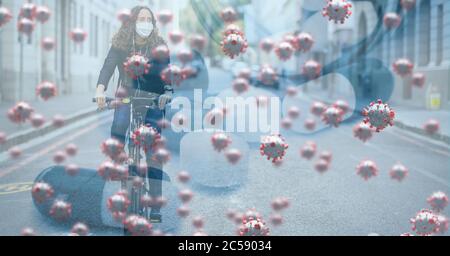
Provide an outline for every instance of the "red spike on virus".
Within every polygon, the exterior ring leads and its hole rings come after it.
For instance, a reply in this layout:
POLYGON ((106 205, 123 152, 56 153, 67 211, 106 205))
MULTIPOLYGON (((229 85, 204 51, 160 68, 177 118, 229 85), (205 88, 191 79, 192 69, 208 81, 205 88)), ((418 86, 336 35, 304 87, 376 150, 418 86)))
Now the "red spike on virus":
POLYGON ((78 44, 82 43, 86 40, 87 36, 87 32, 81 28, 75 28, 70 31, 69 35, 73 42, 77 43, 78 44))
POLYGON ((384 15, 383 20, 384 26, 389 30, 391 30, 397 28, 401 23, 401 18, 398 14, 393 12, 389 12, 384 15))
POLYGON ((217 132, 211 137, 211 141, 214 148, 217 152, 220 152, 227 148, 232 142, 231 138, 229 136, 222 132, 217 132))
POLYGON ((416 234, 420 235, 425 236, 431 235, 437 232, 438 232, 439 225, 439 221, 436 215, 431 210, 427 209, 422 209, 421 211, 417 213, 415 217, 410 219, 410 221, 412 225, 412 230, 416 232, 416 234))
POLYGON ((352 14, 351 7, 352 9, 352 4, 350 3, 346 0, 328 0, 327 6, 323 8, 322 14, 324 17, 328 17, 328 19, 334 21, 335 23, 339 23, 343 24, 352 14))
POLYGON ((366 181, 371 178, 378 175, 378 168, 374 162, 369 160, 365 160, 358 164, 356 168, 357 172, 358 175, 362 177, 366 181))
POLYGON ((391 109, 389 105, 384 103, 380 100, 376 101, 378 102, 373 102, 361 112, 365 118, 364 123, 370 124, 370 127, 376 128, 376 132, 380 132, 388 126, 393 126, 393 122, 395 117, 395 112, 391 109))
POLYGON ((228 56, 232 59, 233 59, 238 56, 242 53, 245 53, 248 46, 248 45, 247 41, 242 33, 241 34, 237 33, 230 33, 225 35, 221 43, 221 47, 224 54, 228 56))
POLYGON ((272 162, 275 162, 279 160, 282 160, 286 153, 286 151, 289 147, 284 138, 280 135, 270 135, 261 138, 260 150, 260 154, 263 156, 267 157, 268 160, 272 160, 272 162))
POLYGON ((44 81, 37 86, 36 90, 36 94, 45 101, 49 100, 51 98, 55 97, 57 94, 57 89, 55 84, 51 82, 47 81, 44 81))
POLYGON ((289 60, 292 56, 294 52, 294 48, 291 43, 285 41, 278 44, 275 49, 275 52, 278 57, 281 61, 285 61, 289 60))
POLYGON ((389 174, 391 178, 400 182, 404 180, 405 179, 409 172, 407 168, 403 165, 399 163, 396 163, 391 169, 389 173, 389 174))
POLYGON ((31 191, 33 199, 34 199, 36 203, 40 204, 45 202, 51 199, 54 193, 54 191, 52 187, 48 184, 43 182, 38 182, 34 184, 31 191))
POLYGON ((393 63, 393 69, 395 73, 403 78, 412 74, 414 66, 414 64, 408 59, 404 58, 400 58, 393 63))
POLYGON ((443 192, 439 191, 434 193, 427 199, 428 204, 431 206, 434 211, 439 212, 443 211, 447 206, 449 201, 448 196, 443 192))
POLYGON ((1 7, 0 5, 0 28, 6 24, 12 19, 12 15, 10 11, 10 10, 5 7, 1 7))
POLYGON ((176 45, 177 44, 181 43, 183 41, 184 37, 183 33, 181 31, 177 30, 172 30, 174 31, 169 32, 169 39, 172 43, 176 45))
POLYGON ((148 74, 150 67, 149 60, 144 56, 140 54, 135 54, 131 56, 130 56, 123 65, 124 69, 128 76, 134 80, 136 80, 140 77, 146 74, 148 74))
POLYGON ((169 10, 162 10, 155 16, 157 16, 157 20, 164 26, 165 26, 169 23, 172 22, 173 18, 173 13, 169 10))

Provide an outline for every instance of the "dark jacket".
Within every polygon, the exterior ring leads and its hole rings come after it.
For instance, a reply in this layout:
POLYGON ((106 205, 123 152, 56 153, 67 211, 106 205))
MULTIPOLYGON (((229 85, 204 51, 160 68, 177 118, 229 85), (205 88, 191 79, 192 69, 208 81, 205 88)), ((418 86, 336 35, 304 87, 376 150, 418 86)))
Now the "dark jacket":
POLYGON ((102 69, 101 69, 97 85, 102 84, 106 86, 105 91, 107 88, 110 80, 117 66, 119 73, 119 77, 118 86, 122 86, 126 88, 131 88, 137 89, 139 84, 141 90, 162 94, 166 91, 165 84, 160 75, 162 70, 168 67, 170 61, 169 59, 159 62, 155 60, 150 56, 146 56, 149 60, 150 68, 149 73, 141 77, 136 80, 131 79, 126 73, 124 69, 124 63, 130 55, 128 52, 114 47, 111 47, 108 54, 106 58, 102 69))

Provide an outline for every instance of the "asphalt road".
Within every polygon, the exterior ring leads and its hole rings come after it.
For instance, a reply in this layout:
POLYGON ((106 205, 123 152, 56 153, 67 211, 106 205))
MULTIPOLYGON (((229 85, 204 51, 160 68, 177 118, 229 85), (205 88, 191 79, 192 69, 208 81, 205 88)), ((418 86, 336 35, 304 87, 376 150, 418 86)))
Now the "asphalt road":
MULTIPOLYGON (((237 227, 224 216, 229 208, 243 211, 255 207, 267 221, 271 213, 270 203, 275 197, 283 196, 290 199, 290 207, 283 212, 284 224, 277 227, 270 226, 272 235, 366 235, 373 233, 384 235, 396 235, 411 231, 409 220, 418 210, 428 207, 426 199, 432 192, 440 190, 449 194, 449 148, 405 132, 393 127, 377 135, 369 142, 365 144, 353 138, 350 123, 337 128, 331 129, 305 137, 288 131, 284 134, 290 146, 282 166, 276 167, 259 155, 259 151, 254 145, 248 153, 250 160, 248 176, 240 187, 229 189, 214 189, 203 187, 194 183, 190 187, 195 193, 193 202, 190 204, 191 214, 174 234, 181 235, 192 235, 195 231, 190 223, 193 216, 203 216, 205 220, 205 233, 212 235, 234 235, 237 227), (317 173, 313 167, 314 161, 303 160, 299 155, 299 149, 308 139, 317 142, 319 152, 324 149, 333 152, 333 160, 331 169, 323 174, 317 173), (379 175, 366 182, 356 174, 355 167, 363 159, 370 159, 376 162, 380 170, 379 175), (388 174, 390 168, 397 162, 401 162, 410 169, 410 174, 402 183, 392 180, 388 174)), ((52 134, 22 147, 26 147, 20 160, 11 160, 4 154, 0 156, 0 211, 2 215, 0 219, 0 235, 18 235, 24 227, 32 227, 38 233, 44 235, 66 235, 69 229, 47 221, 33 206, 29 189, 29 185, 42 170, 53 165, 52 158, 54 152, 63 149, 68 143, 75 143, 79 148, 79 154, 74 158, 70 159, 65 163, 75 163, 83 167, 95 169, 104 159, 99 148, 100 143, 108 137, 111 120, 111 113, 106 113, 67 128, 58 134, 52 134)), ((174 183, 179 164, 177 155, 173 155, 171 163, 166 168, 174 183)), ((92 229, 93 235, 122 235, 120 229, 92 229)), ((444 213, 450 216, 448 207, 444 213)), ((195 150, 197 146, 193 145, 191 149, 195 150)))

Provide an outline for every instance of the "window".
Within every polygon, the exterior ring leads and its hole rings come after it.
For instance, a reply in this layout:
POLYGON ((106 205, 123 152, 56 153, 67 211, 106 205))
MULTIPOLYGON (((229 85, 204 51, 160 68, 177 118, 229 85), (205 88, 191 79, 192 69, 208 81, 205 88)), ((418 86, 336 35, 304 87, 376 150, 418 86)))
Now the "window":
POLYGON ((424 66, 428 65, 430 61, 430 34, 431 26, 430 22, 431 16, 430 0, 422 0, 420 7, 419 13, 420 18, 419 29, 419 65, 424 66))
POLYGON ((436 60, 436 64, 439 65, 442 63, 444 52, 443 53, 444 29, 444 11, 443 4, 439 4, 437 10, 437 37, 436 54, 437 52, 436 60))

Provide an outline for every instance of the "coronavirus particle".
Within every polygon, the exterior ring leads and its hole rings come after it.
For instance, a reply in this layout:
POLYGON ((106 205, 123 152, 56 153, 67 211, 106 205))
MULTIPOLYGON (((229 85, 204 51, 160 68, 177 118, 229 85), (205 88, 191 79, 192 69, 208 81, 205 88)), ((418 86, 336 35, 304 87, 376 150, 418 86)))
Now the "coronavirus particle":
POLYGON ((224 37, 221 43, 221 47, 224 54, 228 56, 232 59, 233 59, 241 54, 246 52, 248 45, 247 41, 244 36, 243 33, 229 33, 224 36, 224 37))
POLYGON ((351 9, 353 5, 346 0, 328 0, 327 6, 323 8, 322 14, 324 17, 328 17, 328 19, 334 21, 335 23, 339 23, 343 24, 347 18, 348 19, 351 15, 352 13, 351 9))
POLYGON ((447 206, 449 201, 448 197, 444 192, 438 191, 439 192, 434 192, 427 200, 428 204, 431 206, 434 211, 439 212, 443 211, 446 207, 447 206))
POLYGON ((297 51, 303 52, 307 52, 310 51, 314 44, 314 40, 310 33, 299 33, 295 41, 295 44, 293 45, 297 51))
POLYGON ((55 84, 51 82, 47 81, 44 81, 37 86, 36 91, 37 95, 45 101, 49 100, 51 98, 55 97, 57 93, 57 89, 55 84))
POLYGON ((271 86, 275 85, 278 81, 278 76, 276 72, 272 67, 268 65, 264 65, 260 70, 258 79, 262 84, 267 86, 271 86))
POLYGON ((43 126, 45 122, 45 117, 42 115, 37 113, 33 113, 31 116, 30 121, 31 125, 35 128, 39 128, 43 126))
POLYGON ((438 223, 438 233, 440 234, 444 234, 448 231, 449 225, 449 221, 447 217, 441 214, 439 214, 437 215, 438 223))
POLYGON ((184 38, 184 36, 182 32, 178 30, 174 30, 170 32, 169 33, 169 39, 172 43, 176 45, 182 42, 184 38))
POLYGON ((400 3, 403 9, 405 9, 407 11, 411 10, 415 7, 416 1, 417 0, 401 0, 400 3))
POLYGON ((191 50, 189 49, 183 49, 179 51, 178 50, 177 56, 178 60, 184 65, 185 65, 192 61, 193 59, 193 54, 191 50))
POLYGON ((260 154, 263 156, 267 157, 268 160, 272 160, 272 162, 275 162, 279 160, 282 160, 285 155, 288 148, 289 147, 285 140, 282 136, 278 134, 279 135, 271 135, 263 137, 262 136, 260 147, 260 154))
POLYGON ((57 221, 64 221, 68 220, 71 216, 72 212, 72 205, 69 203, 62 200, 55 200, 49 212, 49 213, 52 217, 54 219, 57 221))
POLYGON ((167 84, 179 86, 183 81, 185 79, 183 71, 181 68, 175 65, 171 64, 165 69, 161 72, 161 79, 167 84))
POLYGON ((272 39, 268 38, 266 38, 261 40, 260 45, 261 50, 262 50, 267 53, 270 53, 273 49, 275 44, 272 39))
POLYGON ((247 79, 242 78, 238 78, 234 80, 232 86, 233 90, 238 94, 241 94, 249 90, 250 86, 250 85, 247 79))
POLYGON ((319 159, 315 164, 314 166, 315 170, 321 174, 325 173, 329 168, 330 164, 329 162, 323 159, 319 159))
POLYGON ((152 235, 152 228, 153 228, 151 223, 149 223, 147 219, 143 217, 135 215, 131 215, 124 220, 124 226, 132 236, 148 236, 152 235))
POLYGON ((372 138, 374 130, 375 129, 371 128, 369 124, 362 122, 358 124, 356 124, 353 128, 353 133, 355 137, 364 142, 365 142, 372 138))
POLYGON ((298 107, 294 106, 288 109, 287 113, 290 118, 295 119, 299 118, 299 117, 301 113, 300 109, 298 107))
POLYGON ((86 224, 82 223, 75 223, 71 230, 71 234, 79 236, 87 236, 89 233, 89 228, 86 224))
POLYGON ((116 220, 123 220, 127 212, 130 201, 127 196, 126 192, 120 191, 108 198, 107 205, 108 208, 111 213, 116 220))
POLYGON ((342 110, 336 106, 329 106, 322 114, 322 121, 327 124, 336 127, 338 127, 341 122, 342 122, 343 118, 343 114, 344 114, 342 110))
POLYGON ((123 65, 125 71, 129 77, 135 80, 142 76, 146 74, 148 74, 150 66, 149 61, 146 57, 140 54, 135 54, 131 56, 130 56, 123 65))
POLYGON ((26 18, 21 18, 18 23, 18 30, 19 32, 28 36, 29 36, 33 33, 35 26, 35 25, 34 21, 26 18))
POLYGON ((439 121, 438 121, 434 119, 430 119, 424 124, 423 128, 427 134, 432 135, 436 134, 439 130, 440 129, 440 125, 439 121))
POLYGON ((395 73, 403 78, 408 76, 412 74, 414 67, 414 65, 409 59, 405 58, 400 58, 394 62, 392 66, 395 73))
POLYGON ((391 168, 390 173, 389 172, 391 178, 400 182, 404 180, 408 174, 409 172, 407 168, 403 165, 399 163, 397 163, 391 168))
POLYGON ((103 178, 104 180, 109 181, 125 181, 128 177, 128 169, 120 165, 107 161, 100 165, 97 171, 99 176, 103 178))
POLYGON ((257 218, 252 218, 251 216, 251 218, 243 220, 242 225, 239 232, 240 236, 267 236, 269 233, 269 229, 266 225, 264 221, 261 220, 263 219, 257 218))
POLYGON ((236 21, 238 17, 237 13, 233 7, 226 7, 228 8, 224 8, 220 13, 220 16, 222 20, 226 23, 231 23, 236 21))
POLYGON ((0 27, 1 27, 6 24, 12 19, 12 15, 10 11, 10 10, 5 7, 1 7, 0 5, 0 27))
POLYGON ((119 10, 117 14, 117 19, 123 24, 129 22, 131 18, 131 10, 126 8, 119 10))
POLYGON ((170 153, 167 149, 163 148, 159 148, 153 153, 152 157, 152 161, 156 163, 161 165, 165 164, 169 162, 171 157, 170 153))
POLYGON ((135 145, 137 145, 143 147, 144 151, 149 152, 147 151, 153 150, 155 149, 157 140, 161 138, 161 136, 156 129, 149 125, 142 125, 142 126, 136 129, 131 135, 131 139, 135 145))
POLYGON ((19 123, 17 124, 23 123, 30 119, 34 111, 33 109, 28 103, 24 102, 18 102, 13 108, 9 109, 8 113, 7 114, 9 119, 14 123, 19 123))
POLYGON ((417 213, 415 217, 410 219, 410 221, 412 225, 412 230, 416 232, 416 234, 420 235, 425 236, 431 235, 439 231, 439 221, 436 215, 431 210, 427 209, 422 209, 421 211, 417 213))
POLYGON ((31 189, 33 199, 39 204, 43 203, 52 198, 54 191, 52 187, 47 183, 42 182, 38 182, 33 185, 32 190, 31 189))
POLYGON ((373 102, 361 112, 365 118, 364 123, 370 124, 370 127, 375 128, 376 132, 380 132, 388 126, 393 126, 393 122, 395 117, 395 113, 393 109, 387 104, 382 102, 382 100, 378 100, 377 102, 373 102))
POLYGON ((419 88, 423 88, 425 84, 426 80, 426 78, 425 74, 417 72, 413 74, 411 80, 411 84, 415 87, 419 88))
POLYGON ((41 42, 41 47, 46 51, 50 51, 54 49, 56 44, 54 39, 51 37, 44 37, 41 42))
POLYGON ((193 35, 190 40, 190 46, 194 49, 201 52, 205 47, 207 42, 205 37, 202 35, 196 34, 198 35, 193 35))
POLYGON ((104 154, 108 157, 114 160, 119 158, 119 157, 124 151, 124 145, 119 141, 113 138, 112 138, 105 140, 101 145, 101 150, 103 154, 104 154))
POLYGON ((44 6, 37 6, 36 9, 36 20, 43 24, 44 23, 45 23, 50 19, 51 13, 50 9, 48 7, 44 6))
POLYGON ((81 28, 75 28, 73 29, 72 29, 69 35, 73 42, 78 43, 78 44, 82 43, 86 40, 87 36, 87 32, 81 28))
POLYGON ((390 30, 390 29, 394 29, 398 27, 401 23, 401 18, 397 13, 393 12, 388 12, 390 13, 386 13, 383 18, 383 22, 386 28, 390 30))
POLYGON ((242 157, 242 156, 241 152, 237 149, 229 149, 225 154, 226 157, 229 163, 231 163, 233 165, 237 164, 242 157))
POLYGON ((363 161, 357 165, 356 170, 357 170, 357 174, 361 176, 363 179, 367 181, 369 179, 378 175, 378 168, 375 162, 369 160, 365 160, 363 161))
POLYGON ((173 18, 173 13, 169 10, 161 10, 161 11, 157 13, 157 18, 158 22, 159 22, 164 26, 165 26, 171 22, 172 22, 173 18))
POLYGON ((306 61, 303 67, 302 73, 306 78, 310 80, 318 78, 322 71, 322 67, 321 64, 314 60, 308 60, 310 61, 306 61))
POLYGON ((303 147, 302 147, 300 151, 300 155, 304 158, 308 160, 311 160, 315 155, 317 150, 317 146, 315 142, 311 141, 307 141, 303 147))
POLYGON ((214 136, 211 137, 211 141, 214 149, 218 152, 220 152, 227 148, 232 142, 231 138, 229 136, 222 132, 218 132, 212 135, 214 136))
POLYGON ((275 52, 278 57, 281 61, 285 61, 289 60, 292 56, 294 52, 294 48, 291 43, 284 41, 286 42, 283 42, 279 43, 275 49, 275 52))

